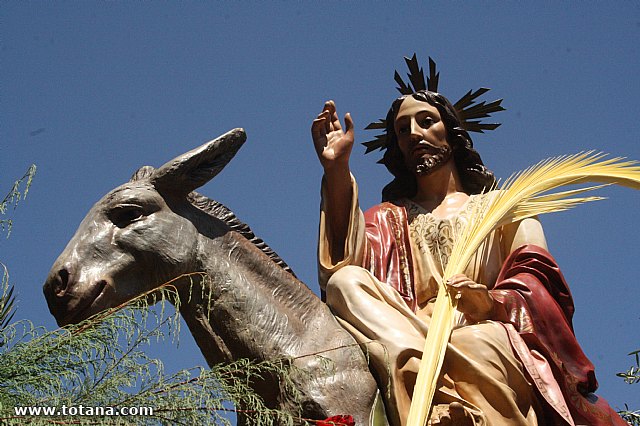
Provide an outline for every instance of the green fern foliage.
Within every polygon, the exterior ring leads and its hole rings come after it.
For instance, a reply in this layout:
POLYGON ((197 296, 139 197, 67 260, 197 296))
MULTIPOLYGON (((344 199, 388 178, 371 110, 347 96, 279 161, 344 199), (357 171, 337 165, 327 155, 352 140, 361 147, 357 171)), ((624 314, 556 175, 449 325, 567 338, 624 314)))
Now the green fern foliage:
MULTIPOLYGON (((0 203, 0 215, 5 216, 10 206, 17 207, 19 201, 25 198, 28 192, 36 172, 36 167, 33 163, 21 178, 14 182, 10 190, 0 203)), ((0 283, 0 330, 4 329, 10 322, 13 318, 14 310, 15 297, 13 293, 14 287, 9 285, 9 275, 8 270, 5 265, 0 262, 2 269, 2 280, 0 283)), ((7 231, 7 237, 9 236, 12 226, 12 219, 8 219, 0 218, 0 231, 7 231)), ((0 348, 4 343, 4 339, 0 338, 0 348)))
MULTIPOLYGON (((0 425, 67 425, 232 425, 235 417, 242 416, 247 424, 259 426, 316 424, 292 413, 269 409, 250 385, 270 377, 278 377, 280 389, 296 397, 295 378, 307 373, 293 368, 290 358, 261 362, 244 359, 210 368, 196 367, 168 374, 160 360, 149 357, 146 351, 150 343, 171 339, 176 343, 180 325, 179 310, 181 301, 174 283, 184 278, 201 280, 210 278, 200 273, 186 274, 121 306, 102 312, 79 324, 49 331, 26 320, 13 322, 15 297, 6 266, 1 263, 3 271, 0 293, 0 425), (137 415, 123 416, 123 408, 135 410, 137 415)), ((15 207, 28 193, 36 169, 33 164, 22 178, 15 181, 10 191, 0 202, 0 232, 11 233, 12 219, 5 219, 11 205, 15 207)), ((210 295, 189 293, 188 298, 194 297, 211 302, 210 295)))
MULTIPOLYGON (((635 356, 635 365, 630 367, 626 372, 617 373, 617 376, 622 378, 627 384, 636 384, 640 383, 640 349, 629 353, 629 356, 635 356)), ((625 405, 625 409, 618 412, 623 419, 633 426, 640 426, 640 410, 631 410, 626 403, 625 405)))
MULTIPOLYGON (((11 205, 15 208, 21 200, 25 198, 28 192, 36 172, 36 167, 33 163, 24 175, 19 179, 14 182, 10 190, 0 203, 0 215, 5 215, 11 205)), ((12 220, 10 219, 0 219, 0 231, 6 231, 9 235, 12 227, 12 220)))
POLYGON ((636 350, 636 351, 629 353, 629 356, 635 356, 635 360, 636 364, 635 366, 631 366, 626 372, 617 373, 617 376, 623 378, 625 382, 629 384, 633 384, 640 383, 640 350, 636 350))
POLYGON ((0 349, 0 424, 18 425, 27 424, 78 424, 105 425, 128 424, 155 425, 231 424, 232 412, 249 417, 251 425, 299 424, 302 419, 295 419, 289 414, 269 409, 250 387, 251 383, 267 375, 278 375, 286 385, 291 374, 288 360, 260 363, 244 360, 208 368, 198 367, 167 375, 160 360, 150 358, 144 351, 149 343, 177 335, 178 315, 165 315, 164 305, 169 299, 176 303, 176 294, 169 289, 165 289, 159 294, 139 298, 133 303, 79 324, 49 332, 26 321, 13 322, 0 332, 0 340, 5 343, 0 349), (16 407, 85 407, 85 412, 93 407, 150 407, 154 412, 132 417, 104 416, 66 416, 61 414, 45 416, 17 415, 16 407), (149 309, 155 298, 160 298, 159 308, 149 309))

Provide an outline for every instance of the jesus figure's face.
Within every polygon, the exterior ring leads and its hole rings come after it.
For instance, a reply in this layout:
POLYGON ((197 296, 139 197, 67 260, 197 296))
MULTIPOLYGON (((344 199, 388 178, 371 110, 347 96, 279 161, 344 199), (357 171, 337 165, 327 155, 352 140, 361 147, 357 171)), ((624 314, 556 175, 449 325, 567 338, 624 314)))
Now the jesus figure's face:
POLYGON ((447 162, 452 157, 452 150, 446 138, 447 134, 445 126, 438 109, 428 103, 416 99, 409 95, 402 103, 395 118, 394 125, 396 137, 406 165, 409 171, 419 176, 423 176, 429 174, 447 162))

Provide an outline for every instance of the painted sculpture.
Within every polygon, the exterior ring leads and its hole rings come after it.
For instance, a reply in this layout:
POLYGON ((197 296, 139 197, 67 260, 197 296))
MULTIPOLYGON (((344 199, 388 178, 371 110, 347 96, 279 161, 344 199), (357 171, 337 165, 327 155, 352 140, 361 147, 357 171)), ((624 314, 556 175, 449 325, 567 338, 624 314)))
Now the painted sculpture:
MULTIPOLYGON (((354 139, 352 116, 345 114, 343 130, 334 102, 328 101, 311 126, 314 145, 324 171, 318 257, 322 287, 326 301, 343 326, 362 344, 369 344, 372 368, 383 393, 390 425, 407 426, 422 353, 437 349, 425 345, 439 288, 456 240, 467 223, 497 191, 492 191, 496 180, 473 147, 468 131, 493 130, 497 125, 472 121, 501 110, 500 101, 471 105, 486 89, 468 93, 454 105, 437 92, 438 77, 432 60, 427 83, 415 57, 406 60, 410 71, 410 84, 395 75, 402 96, 394 101, 385 119, 367 127, 385 131, 366 145, 369 150, 386 149, 382 162, 395 178, 382 192, 383 202, 363 213, 358 206, 358 188, 348 166, 354 139)), ((431 405, 426 407, 429 425, 534 425, 538 424, 625 425, 607 402, 593 393, 597 387, 593 367, 576 341, 571 322, 574 307, 567 284, 547 248, 541 224, 533 217, 498 227, 480 245, 463 273, 450 276, 445 286, 461 314, 450 335, 431 405)))
MULTIPOLYGON (((214 177, 229 162, 246 139, 243 130, 236 129, 157 168, 142 167, 130 181, 108 193, 92 208, 52 268, 43 289, 50 309, 60 325, 75 323, 188 274, 174 282, 183 301, 179 309, 209 365, 246 357, 257 361, 285 357, 306 373, 297 378, 297 398, 279 386, 277 376, 253 385, 269 407, 287 410, 299 417, 322 420, 333 416, 350 415, 357 425, 413 425, 410 414, 420 398, 413 398, 424 349, 440 297, 451 297, 458 312, 444 355, 432 401, 424 403, 430 425, 625 425, 604 399, 593 394, 597 386, 592 366, 574 337, 571 320, 574 309, 569 289, 554 259, 548 254, 541 224, 533 217, 524 216, 495 228, 479 246, 462 274, 445 275, 446 267, 455 251, 458 234, 487 202, 499 197, 493 174, 484 165, 469 136, 470 131, 493 130, 497 125, 473 121, 503 109, 499 102, 473 104, 487 89, 470 92, 453 105, 437 91, 438 74, 432 61, 426 83, 415 58, 409 59, 410 84, 396 76, 402 96, 393 102, 386 119, 368 126, 385 132, 367 145, 367 152, 385 148, 383 162, 395 179, 383 189, 383 202, 362 214, 358 204, 358 188, 348 166, 353 142, 353 121, 347 113, 343 131, 334 102, 328 101, 312 125, 313 142, 324 170, 319 247, 320 282, 325 304, 297 279, 288 266, 226 207, 193 191, 214 177), (381 418, 375 407, 379 394, 385 402, 387 419, 381 418), (308 354, 320 354, 330 360, 330 367, 308 354)), ((239 424, 250 424, 250 418, 239 416, 239 424)), ((640 177, 640 167, 628 166, 640 177)))
MULTIPOLYGON (((271 377, 253 385, 268 407, 287 411, 298 417, 321 420, 333 416, 350 415, 358 425, 370 423, 377 391, 376 384, 370 373, 363 353, 318 297, 294 276, 289 268, 278 256, 226 207, 193 191, 214 177, 236 153, 247 137, 241 129, 236 129, 155 169, 147 166, 140 169, 130 181, 111 191, 93 206, 64 250, 54 264, 43 288, 50 310, 60 325, 79 322, 105 309, 116 306, 184 274, 203 272, 174 282, 182 301, 180 311, 208 363, 213 364, 243 358, 262 360, 289 359, 303 372, 294 378, 298 388, 296 397, 279 386, 278 377, 271 377)), ((249 419, 239 416, 239 424, 251 424, 249 419)))

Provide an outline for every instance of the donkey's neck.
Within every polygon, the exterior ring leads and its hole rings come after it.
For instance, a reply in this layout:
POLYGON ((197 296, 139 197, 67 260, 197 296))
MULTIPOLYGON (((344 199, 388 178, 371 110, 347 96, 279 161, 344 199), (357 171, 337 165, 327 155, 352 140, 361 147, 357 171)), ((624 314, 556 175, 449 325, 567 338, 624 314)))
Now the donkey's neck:
POLYGON ((277 265, 246 239, 231 230, 214 240, 203 237, 199 247, 198 266, 205 275, 191 286, 189 294, 181 295, 183 300, 189 300, 180 309, 184 318, 209 364, 241 358, 264 359, 303 355, 313 351, 318 337, 318 325, 330 314, 317 297, 297 279, 277 265))
POLYGON ((184 302, 180 310, 209 365, 245 358, 257 361, 273 361, 287 359, 294 368, 286 374, 297 389, 294 393, 285 385, 278 374, 266 374, 260 379, 252 380, 251 385, 268 407, 292 413, 297 416, 319 419, 342 413, 352 413, 358 424, 367 424, 376 388, 361 351, 353 339, 338 323, 325 304, 291 274, 279 266, 247 239, 231 230, 218 237, 203 240, 199 250, 199 265, 207 277, 196 282, 189 294, 180 295, 184 302))

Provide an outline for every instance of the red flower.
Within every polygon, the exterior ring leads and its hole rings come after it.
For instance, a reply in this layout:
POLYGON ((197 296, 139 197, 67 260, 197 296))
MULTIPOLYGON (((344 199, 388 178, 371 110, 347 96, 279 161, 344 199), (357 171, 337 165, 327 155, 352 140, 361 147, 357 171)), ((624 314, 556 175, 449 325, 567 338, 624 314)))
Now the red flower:
POLYGON ((356 426, 353 417, 350 415, 339 415, 333 416, 328 418, 324 420, 318 421, 316 422, 316 426, 356 426))

